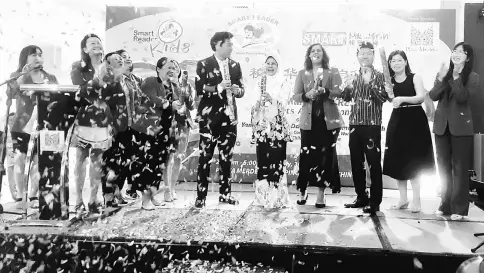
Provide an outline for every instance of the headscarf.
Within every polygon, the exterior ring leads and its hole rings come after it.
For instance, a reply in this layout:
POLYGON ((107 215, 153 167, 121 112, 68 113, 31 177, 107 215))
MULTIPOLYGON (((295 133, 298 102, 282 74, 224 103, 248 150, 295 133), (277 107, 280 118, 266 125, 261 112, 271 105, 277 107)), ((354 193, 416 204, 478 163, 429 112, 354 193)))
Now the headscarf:
POLYGON ((281 57, 277 52, 269 52, 266 56, 264 63, 264 70, 265 68, 265 63, 269 58, 273 58, 278 64, 276 72, 273 76, 267 75, 266 86, 266 92, 274 99, 278 100, 282 100, 287 99, 285 92, 283 92, 283 88, 284 78, 281 57))

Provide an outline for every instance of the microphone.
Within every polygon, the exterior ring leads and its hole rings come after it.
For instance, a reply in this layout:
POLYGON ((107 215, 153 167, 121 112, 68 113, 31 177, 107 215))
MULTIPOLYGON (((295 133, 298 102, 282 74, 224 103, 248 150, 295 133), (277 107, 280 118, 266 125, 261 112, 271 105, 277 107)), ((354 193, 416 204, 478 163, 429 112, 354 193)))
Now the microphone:
POLYGON ((8 79, 2 83, 0 85, 1 86, 9 82, 14 81, 21 77, 22 76, 31 72, 31 71, 39 69, 39 70, 43 70, 43 66, 41 65, 37 65, 39 66, 36 66, 32 68, 25 72, 21 73, 18 75, 14 77, 12 77, 9 79, 8 79))
POLYGON ((182 74, 182 86, 185 87, 187 86, 188 82, 188 71, 184 70, 182 74))

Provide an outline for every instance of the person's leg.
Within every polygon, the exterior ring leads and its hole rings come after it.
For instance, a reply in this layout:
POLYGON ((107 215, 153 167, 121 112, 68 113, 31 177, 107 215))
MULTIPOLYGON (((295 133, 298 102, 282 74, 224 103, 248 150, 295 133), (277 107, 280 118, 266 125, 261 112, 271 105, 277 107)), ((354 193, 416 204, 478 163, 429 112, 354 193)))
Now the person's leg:
POLYGON ((15 169, 15 165, 11 165, 7 167, 7 178, 9 186, 9 188, 12 198, 12 200, 17 201, 18 197, 17 185, 16 183, 14 169, 15 169))
POLYGON ((436 157, 439 175, 441 183, 441 201, 438 209, 436 213, 439 214, 449 215, 452 213, 451 206, 451 198, 453 190, 452 163, 452 154, 453 152, 451 144, 451 136, 448 130, 442 135, 435 135, 436 157))
POLYGON ((382 169, 381 160, 381 130, 380 126, 368 126, 366 129, 366 140, 364 144, 366 157, 370 170, 371 185, 370 190, 370 213, 374 212, 379 210, 379 207, 382 201, 383 189, 382 169))
POLYGON ((87 145, 86 147, 76 147, 76 157, 74 169, 74 174, 76 186, 76 212, 79 211, 79 212, 84 210, 83 195, 83 191, 85 179, 87 159, 89 155, 90 149, 87 145))
POLYGON ((177 199, 176 194, 176 185, 179 179, 180 172, 182 168, 182 161, 187 155, 187 151, 190 128, 185 126, 181 131, 180 137, 178 141, 178 146, 177 150, 173 156, 173 162, 171 175, 170 182, 171 194, 173 199, 177 199))
MULTIPOLYGON (((331 184, 332 194, 339 193, 341 192, 341 181, 339 168, 339 164, 337 152, 337 146, 335 145, 332 147, 333 151, 333 157, 332 176, 333 180, 331 184)), ((333 141, 336 143, 338 139, 339 135, 339 129, 336 135, 335 134, 336 139, 333 141)))
POLYGON ((129 198, 135 199, 139 197, 133 187, 133 181, 132 177, 130 173, 130 166, 132 158, 134 154, 133 148, 134 148, 132 141, 133 137, 133 129, 129 128, 127 132, 127 136, 126 139, 129 143, 127 145, 125 151, 124 149, 125 154, 125 158, 127 158, 127 162, 126 169, 124 169, 128 172, 126 176, 127 183, 127 187, 126 194, 129 198))
POLYGON ((99 149, 91 149, 90 156, 90 161, 91 163, 89 172, 90 174, 90 195, 88 205, 89 212, 95 213, 99 213, 100 202, 98 200, 98 196, 99 186, 101 185, 102 167, 102 160, 103 150, 99 149))
POLYGON ((115 189, 116 179, 118 175, 116 166, 117 164, 113 147, 104 152, 102 156, 101 170, 102 172, 101 179, 102 191, 104 202, 105 207, 117 207, 117 204, 114 199, 114 195, 115 189))
POLYGON ((406 180, 397 180, 397 184, 399 191, 399 200, 397 204, 391 205, 390 209, 397 209, 395 210, 405 209, 408 207, 409 203, 407 193, 407 185, 408 181, 406 180))
MULTIPOLYGON (((49 174, 49 170, 51 170, 53 166, 53 159, 54 155, 47 154, 51 156, 41 156, 43 168, 41 170, 41 160, 39 160, 39 155, 35 154, 32 156, 32 160, 30 168, 30 187, 29 196, 30 206, 33 208, 39 208, 39 189, 41 181, 41 175, 45 176, 49 174), (41 171, 43 169, 45 173, 41 171), (47 170, 44 169, 47 168, 47 170)), ((58 179, 57 177, 54 178, 58 179)), ((41 182, 44 183, 46 182, 41 182)))
POLYGON ((236 141, 237 135, 237 131, 236 126, 227 126, 221 130, 217 142, 217 146, 219 151, 220 171, 220 184, 219 195, 220 193, 219 201, 226 202, 230 204, 235 204, 238 202, 231 195, 231 167, 233 151, 236 141))
POLYGON ((467 216, 469 211, 469 179, 468 172, 470 165, 469 155, 472 151, 472 136, 451 136, 453 171, 453 190, 451 193, 451 213, 458 216, 467 216))
POLYGON ((301 205, 305 204, 307 199, 307 188, 309 183, 310 177, 310 169, 314 166, 314 162, 311 162, 311 130, 301 130, 301 146, 299 158, 299 171, 297 181, 297 189, 299 192, 299 200, 296 202, 301 205))
POLYGON ((170 153, 168 157, 165 170, 163 176, 164 185, 169 189, 165 192, 164 197, 165 202, 173 202, 174 200, 172 193, 174 189, 172 188, 172 184, 173 170, 175 162, 174 159, 176 155, 174 154, 176 153, 170 153))
MULTIPOLYGON (((322 138, 321 156, 320 160, 321 164, 321 173, 317 176, 321 178, 318 182, 320 190, 317 197, 316 204, 317 207, 324 207, 326 203, 325 196, 325 188, 328 186, 332 186, 334 181, 336 180, 334 176, 335 159, 337 160, 334 155, 335 152, 336 142, 337 141, 340 129, 338 127, 337 129, 324 131, 321 136, 322 138)), ((337 176, 339 179, 339 171, 337 176)))
MULTIPOLYGON (((28 145, 30 137, 28 134, 15 132, 11 132, 12 142, 13 146, 14 160, 14 178, 16 186, 17 192, 17 197, 16 201, 19 202, 25 197, 25 193, 28 189, 25 188, 24 180, 24 176, 26 160, 27 155, 28 145)), ((23 205, 20 202, 19 205, 23 205)))
POLYGON ((119 157, 119 163, 118 165, 119 169, 118 174, 115 179, 116 191, 116 195, 118 203, 123 204, 127 204, 122 194, 122 191, 126 180, 128 180, 128 184, 130 183, 129 176, 129 165, 130 159, 132 155, 132 136, 131 132, 128 128, 126 131, 118 133, 117 138, 117 143, 113 143, 113 147, 115 148, 115 156, 119 157))
POLYGON ((420 186, 420 182, 421 182, 419 178, 418 178, 411 180, 412 190, 413 196, 412 203, 410 207, 410 210, 415 213, 416 213, 420 212, 421 208, 421 202, 420 191, 421 193, 420 186))
POLYGON ((364 134, 364 127, 360 126, 350 126, 349 142, 350 158, 353 180, 355 191, 357 196, 353 203, 345 204, 345 207, 352 208, 360 208, 368 205, 369 201, 368 195, 366 191, 366 181, 365 158, 365 148, 363 144, 365 139, 364 134))
POLYGON ((210 162, 212 159, 215 146, 217 142, 217 135, 213 135, 217 132, 213 132, 201 124, 200 127, 200 135, 199 148, 200 152, 199 159, 197 179, 197 200, 195 205, 198 207, 203 207, 207 195, 208 189, 208 178, 210 174, 210 162))

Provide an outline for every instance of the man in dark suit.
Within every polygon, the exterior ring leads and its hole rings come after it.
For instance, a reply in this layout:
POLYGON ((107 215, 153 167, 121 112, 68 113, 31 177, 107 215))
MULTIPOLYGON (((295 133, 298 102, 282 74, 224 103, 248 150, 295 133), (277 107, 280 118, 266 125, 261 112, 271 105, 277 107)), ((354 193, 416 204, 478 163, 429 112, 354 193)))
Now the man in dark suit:
POLYGON ((242 82, 242 74, 240 64, 229 58, 232 51, 232 42, 233 34, 226 32, 216 32, 209 42, 215 54, 197 63, 197 74, 195 83, 197 94, 201 98, 197 114, 200 130, 200 153, 198 171, 197 197, 195 207, 200 208, 204 207, 208 189, 208 179, 210 172, 210 160, 212 159, 215 146, 218 146, 220 163, 220 191, 219 202, 235 205, 239 202, 231 195, 230 179, 232 154, 237 135, 237 112, 235 98, 241 98, 245 94, 242 82))

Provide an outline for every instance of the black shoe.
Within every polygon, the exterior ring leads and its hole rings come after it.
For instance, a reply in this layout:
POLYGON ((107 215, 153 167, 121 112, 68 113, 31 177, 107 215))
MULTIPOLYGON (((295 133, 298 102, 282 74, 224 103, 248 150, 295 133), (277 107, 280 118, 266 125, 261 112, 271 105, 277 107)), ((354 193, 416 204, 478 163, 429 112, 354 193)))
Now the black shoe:
POLYGON ((379 206, 373 206, 369 205, 369 206, 364 207, 363 212, 365 213, 369 213, 371 215, 375 215, 378 210, 379 212, 379 206))
POLYGON ((201 199, 197 198, 195 203, 195 207, 197 208, 201 208, 205 207, 205 199, 201 199))
POLYGON ((112 201, 106 201, 105 203, 105 207, 108 208, 117 208, 118 206, 118 204, 116 202, 112 201))
POLYGON ((116 197, 115 196, 116 202, 119 206, 127 205, 128 203, 124 198, 120 198, 116 197))
POLYGON ((344 203, 345 208, 363 208, 369 205, 369 199, 363 200, 357 198, 353 203, 345 204, 344 203))
POLYGON ((307 191, 303 193, 300 193, 300 196, 304 196, 305 197, 301 200, 302 199, 298 199, 296 203, 299 205, 305 205, 307 201, 308 197, 308 195, 307 191))
POLYGON ((99 214, 100 212, 100 208, 99 210, 100 205, 97 203, 92 203, 88 204, 88 209, 89 213, 99 214))
POLYGON ((239 204, 239 201, 237 200, 232 196, 220 195, 219 198, 219 202, 222 203, 229 203, 227 204, 235 205, 239 204))
POLYGON ((133 191, 130 190, 126 191, 126 196, 127 196, 132 199, 138 199, 139 197, 139 196, 136 191, 133 191))
POLYGON ((320 204, 316 203, 315 206, 317 208, 324 208, 327 206, 324 204, 320 204))
POLYGON ((74 209, 77 215, 84 215, 86 212, 85 206, 82 202, 81 204, 76 205, 74 209))
POLYGON ((341 188, 332 188, 332 193, 334 194, 341 193, 341 188))

